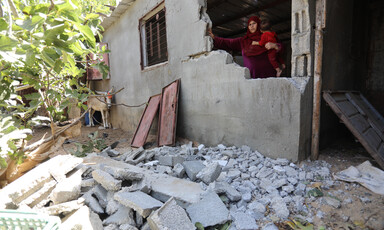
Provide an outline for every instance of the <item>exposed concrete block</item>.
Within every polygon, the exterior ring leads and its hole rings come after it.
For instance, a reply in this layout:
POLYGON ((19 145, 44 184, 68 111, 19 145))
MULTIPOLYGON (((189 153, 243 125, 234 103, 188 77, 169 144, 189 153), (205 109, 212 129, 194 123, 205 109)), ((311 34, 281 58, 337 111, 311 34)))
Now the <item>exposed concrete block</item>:
POLYGON ((247 230, 258 229, 259 227, 256 222, 254 218, 250 215, 243 212, 236 212, 232 214, 232 216, 234 220, 234 224, 235 224, 237 229, 240 230, 247 230))
POLYGON ((197 178, 197 174, 205 167, 202 163, 201 161, 186 161, 181 165, 183 165, 188 176, 192 181, 195 181, 197 178))
POLYGON ((187 211, 193 223, 200 222, 204 227, 213 226, 218 224, 222 224, 229 220, 229 212, 225 205, 221 200, 217 194, 213 192, 208 192, 207 194, 203 195, 202 199, 198 202, 190 205, 187 209, 187 211))
POLYGON ((81 185, 81 187, 93 187, 98 184, 97 183, 93 178, 88 179, 82 180, 81 185))
POLYGON ((221 167, 216 161, 215 163, 210 163, 195 176, 200 179, 205 183, 208 184, 216 180, 219 176, 221 172, 221 167))
POLYGON ((84 206, 85 199, 83 198, 79 198, 79 199, 68 202, 63 203, 47 207, 40 209, 41 212, 46 213, 50 215, 57 215, 62 214, 66 215, 74 211, 79 209, 84 206))
POLYGON ((30 196, 21 202, 20 205, 27 205, 32 208, 44 200, 47 200, 53 189, 56 187, 57 183, 55 180, 53 180, 51 181, 46 183, 41 189, 34 193, 30 196))
POLYGON ((133 209, 137 212, 144 217, 147 217, 152 211, 152 210, 162 206, 164 204, 163 203, 142 192, 138 191, 134 192, 128 192, 123 191, 116 193, 114 197, 117 201, 124 205, 133 209))
POLYGON ((190 220, 187 215, 184 209, 177 204, 173 197, 171 198, 160 208, 152 213, 147 219, 151 229, 154 230, 160 230, 164 229, 173 230, 181 230, 179 229, 188 230, 194 230, 195 227, 190 220))
POLYGON ((137 230, 139 229, 134 226, 127 224, 122 224, 124 225, 120 225, 119 230, 137 230))
POLYGON ((136 224, 134 220, 133 214, 133 210, 130 208, 120 204, 117 211, 115 213, 108 217, 103 221, 103 225, 108 225, 113 224, 120 225, 125 224, 134 225, 136 224))
POLYGON ((91 211, 87 206, 84 206, 78 210, 74 213, 68 217, 66 217, 60 227, 60 229, 88 229, 99 230, 103 230, 103 226, 101 221, 98 215, 91 211))
POLYGON ((156 193, 166 198, 160 201, 166 202, 170 197, 174 197, 177 201, 181 203, 188 204, 194 203, 200 200, 200 196, 203 192, 199 184, 162 174, 162 175, 155 173, 152 171, 144 169, 108 158, 100 156, 88 156, 84 158, 84 162, 97 165, 102 164, 108 165, 114 167, 124 168, 131 171, 143 173, 145 178, 150 182, 151 186, 152 194, 156 193))
POLYGON ((176 155, 167 155, 163 156, 159 156, 159 163, 160 165, 169 166, 173 167, 174 166, 179 163, 180 164, 182 164, 186 159, 186 157, 184 157, 176 155))
POLYGON ((115 178, 121 180, 127 180, 131 181, 140 180, 145 176, 141 173, 130 171, 129 170, 116 167, 114 167, 102 165, 101 169, 112 175, 115 178))
POLYGON ((81 184, 82 180, 81 176, 82 172, 81 170, 76 171, 74 174, 58 183, 56 187, 53 190, 50 196, 50 197, 54 204, 64 203, 65 202, 73 200, 79 197, 81 189, 81 184))
POLYGON ((143 178, 142 180, 138 181, 133 181, 132 185, 123 189, 126 191, 132 192, 137 191, 141 191, 148 194, 151 192, 151 182, 147 179, 149 178, 143 178))
POLYGON ((65 174, 74 168, 82 162, 82 159, 75 157, 71 155, 59 155, 39 165, 7 186, 0 190, 0 209, 11 208, 17 208, 18 204, 34 193, 43 188, 45 184, 50 182, 54 180, 51 174, 54 174, 56 178, 65 178, 65 174))
POLYGON ((104 213, 104 209, 101 206, 97 200, 97 199, 92 196, 93 192, 92 190, 83 195, 82 198, 86 199, 85 200, 85 204, 93 211, 97 213, 104 213))
POLYGON ((179 163, 175 165, 173 169, 175 176, 181 178, 183 177, 185 173, 185 169, 183 165, 179 163))
POLYGON ((98 185, 92 189, 93 194, 95 195, 100 205, 104 208, 106 208, 107 204, 108 204, 108 200, 107 195, 108 197, 108 192, 105 188, 100 185, 98 185))
POLYGON ((117 180, 112 176, 108 173, 104 171, 100 170, 94 170, 92 173, 93 178, 105 188, 105 189, 113 191, 116 191, 121 189, 121 185, 122 181, 121 180, 117 180))
POLYGON ((238 191, 236 189, 226 182, 216 182, 215 185, 214 189, 216 193, 220 194, 225 193, 225 194, 229 199, 231 201, 239 201, 242 197, 241 193, 238 191))

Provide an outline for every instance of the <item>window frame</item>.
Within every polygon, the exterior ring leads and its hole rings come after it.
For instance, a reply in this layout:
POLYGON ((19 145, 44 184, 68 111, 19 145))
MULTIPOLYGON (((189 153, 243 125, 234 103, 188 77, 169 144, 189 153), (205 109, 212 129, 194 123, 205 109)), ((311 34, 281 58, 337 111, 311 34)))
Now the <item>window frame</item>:
POLYGON ((143 70, 167 63, 169 59, 168 52, 168 46, 166 26, 167 25, 166 20, 166 12, 165 3, 163 0, 163 2, 159 4, 155 7, 139 20, 139 33, 140 39, 141 61, 141 69, 143 70), (150 65, 148 59, 149 53, 149 52, 147 48, 147 38, 148 38, 146 34, 147 33, 146 26, 148 21, 152 19, 157 14, 162 11, 164 11, 164 18, 165 40, 165 53, 166 57, 165 60, 161 60, 158 62, 151 64, 150 65))

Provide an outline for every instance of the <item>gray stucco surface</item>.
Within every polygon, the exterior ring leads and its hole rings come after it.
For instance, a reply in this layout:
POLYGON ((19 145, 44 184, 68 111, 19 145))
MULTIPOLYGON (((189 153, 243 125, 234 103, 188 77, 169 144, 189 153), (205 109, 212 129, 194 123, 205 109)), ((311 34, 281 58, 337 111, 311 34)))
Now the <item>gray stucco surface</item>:
MULTIPOLYGON (((308 153, 310 134, 310 117, 311 112, 307 105, 311 95, 311 85, 308 77, 290 78, 249 79, 249 70, 233 63, 232 56, 223 51, 212 51, 212 40, 205 35, 207 26, 210 21, 205 13, 205 0, 165 0, 167 31, 168 55, 168 62, 141 70, 141 59, 139 25, 139 20, 162 1, 156 0, 137 0, 104 32, 104 40, 110 44, 111 79, 93 83, 96 89, 106 89, 112 86, 116 88, 125 87, 123 91, 116 95, 114 103, 122 103, 131 105, 140 104, 147 101, 150 96, 160 93, 162 88, 176 79, 181 78, 181 86, 179 98, 179 110, 177 135, 201 142, 207 145, 215 145, 220 144, 241 146, 246 145, 272 158, 283 157, 295 161, 303 158, 308 153)), ((138 108, 120 107, 112 107, 111 115, 113 127, 120 128, 134 132, 140 120, 144 107, 138 108)))

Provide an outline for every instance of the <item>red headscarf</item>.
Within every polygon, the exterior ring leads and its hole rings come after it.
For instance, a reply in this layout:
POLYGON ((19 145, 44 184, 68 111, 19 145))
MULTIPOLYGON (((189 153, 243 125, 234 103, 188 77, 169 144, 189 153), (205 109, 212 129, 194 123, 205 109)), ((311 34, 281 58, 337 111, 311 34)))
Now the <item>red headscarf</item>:
POLYGON ((261 54, 267 50, 263 47, 256 45, 252 45, 252 41, 260 41, 262 33, 261 34, 260 27, 260 20, 257 16, 253 16, 249 18, 247 28, 247 32, 242 41, 242 49, 245 55, 248 56, 256 56, 261 54), (252 33, 250 31, 248 26, 251 21, 253 21, 257 23, 257 27, 256 32, 252 33))

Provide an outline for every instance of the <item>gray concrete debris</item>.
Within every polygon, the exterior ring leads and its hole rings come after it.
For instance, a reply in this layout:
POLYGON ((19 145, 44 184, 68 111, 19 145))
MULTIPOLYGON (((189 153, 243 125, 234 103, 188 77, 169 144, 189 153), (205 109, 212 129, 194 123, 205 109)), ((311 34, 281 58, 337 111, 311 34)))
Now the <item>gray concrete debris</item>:
POLYGON ((135 181, 143 179, 144 175, 142 173, 131 171, 130 170, 117 167, 113 167, 105 165, 101 165, 100 168, 100 169, 112 175, 115 179, 122 180, 135 181))
POLYGON ((227 183, 225 182, 216 182, 215 185, 214 189, 216 193, 220 194, 224 194, 223 193, 227 196, 230 201, 238 201, 240 200, 242 196, 237 190, 227 183))
POLYGON ((197 174, 205 167, 202 163, 201 161, 184 161, 182 165, 184 166, 186 173, 191 180, 194 181, 197 179, 197 174))
POLYGON ((117 211, 113 214, 108 217, 103 221, 103 225, 107 225, 114 224, 118 225, 127 224, 135 226, 136 224, 134 218, 133 211, 132 209, 120 204, 117 211))
POLYGON ((138 181, 133 181, 132 185, 128 187, 125 187, 124 190, 127 191, 132 192, 136 191, 140 191, 149 194, 151 191, 151 184, 150 180, 146 177, 145 176, 142 180, 138 181))
POLYGON ((122 226, 121 224, 119 230, 137 230, 139 229, 134 226, 127 224, 123 224, 122 226))
POLYGON ((122 182, 123 181, 114 179, 114 177, 110 174, 104 171, 100 170, 94 170, 92 173, 92 177, 99 183, 107 190, 116 191, 121 189, 121 184, 122 182))
POLYGON ((124 205, 133 209, 137 212, 144 217, 147 217, 152 211, 152 210, 162 206, 164 204, 163 203, 142 192, 138 191, 134 192, 128 192, 120 191, 122 192, 117 192, 114 197, 117 201, 124 205))
POLYGON ((182 178, 183 177, 185 173, 185 169, 183 165, 179 163, 175 165, 173 169, 174 173, 175 176, 179 178, 182 178))
POLYGON ((78 210, 74 213, 68 217, 65 218, 60 226, 60 229, 85 229, 102 230, 104 229, 102 223, 102 222, 98 215, 91 211, 87 206, 83 206, 78 210))
POLYGON ((205 183, 208 184, 216 180, 219 176, 221 172, 221 166, 217 163, 210 163, 197 174, 196 177, 201 180, 205 183))
POLYGON ((63 203, 46 207, 39 209, 41 212, 46 213, 50 215, 57 215, 62 214, 67 215, 67 214, 79 209, 84 206, 85 199, 83 198, 79 198, 79 199, 63 203))
POLYGON ((107 195, 108 197, 108 191, 103 187, 99 184, 100 185, 95 186, 92 191, 95 196, 97 199, 100 205, 104 208, 106 208, 107 204, 108 204, 108 200, 107 195))
POLYGON ((197 222, 201 223, 204 227, 213 226, 218 224, 222 224, 229 220, 229 212, 225 205, 221 200, 217 194, 213 192, 209 192, 203 195, 201 200, 198 202, 190 205, 186 209, 191 219, 194 224, 197 222))
POLYGON ((279 229, 276 225, 272 223, 269 223, 263 227, 262 230, 279 230, 279 229))
POLYGON ((160 230, 164 229, 171 230, 181 230, 179 229, 188 230, 194 230, 195 226, 193 225, 184 209, 177 204, 174 198, 171 198, 160 208, 152 213, 147 219, 149 225, 152 230, 160 230))
POLYGON ((266 211, 266 206, 259 202, 255 201, 253 203, 252 201, 249 205, 248 203, 248 209, 261 213, 265 213, 266 211))
POLYGON ((155 153, 153 152, 149 152, 145 151, 143 147, 141 147, 137 149, 132 151, 126 155, 125 162, 135 165, 147 159, 149 160, 150 159, 154 156, 155 153))
POLYGON ((40 206, 37 204, 39 204, 45 201, 45 200, 49 200, 49 196, 51 195, 53 189, 56 187, 57 183, 55 180, 52 180, 44 184, 44 186, 39 190, 31 195, 27 198, 21 202, 20 202, 19 206, 23 205, 27 205, 30 207, 35 207, 40 206))
POLYGON ((271 202, 272 208, 274 211, 277 217, 281 218, 282 219, 287 219, 290 213, 285 202, 284 201, 281 197, 274 197, 271 202))
POLYGON ((76 171, 74 174, 58 183, 51 193, 50 197, 54 204, 57 204, 62 203, 76 199, 79 197, 81 189, 81 183, 82 179, 81 174, 82 174, 81 170, 76 171))
POLYGON ((256 222, 254 218, 250 215, 243 212, 236 212, 231 214, 234 220, 234 223, 237 229, 240 230, 251 230, 258 229, 259 227, 256 222))
POLYGON ((92 196, 93 192, 92 190, 90 191, 89 191, 82 196, 85 200, 85 204, 93 211, 97 213, 104 213, 104 210, 97 200, 97 199, 92 196))
POLYGON ((338 200, 331 197, 325 196, 326 197, 322 197, 325 204, 329 205, 335 208, 340 208, 341 206, 341 202, 338 200))
POLYGON ((160 165, 169 166, 173 167, 174 166, 177 164, 182 164, 186 159, 187 158, 182 156, 176 155, 166 155, 164 156, 159 156, 158 160, 160 165))

